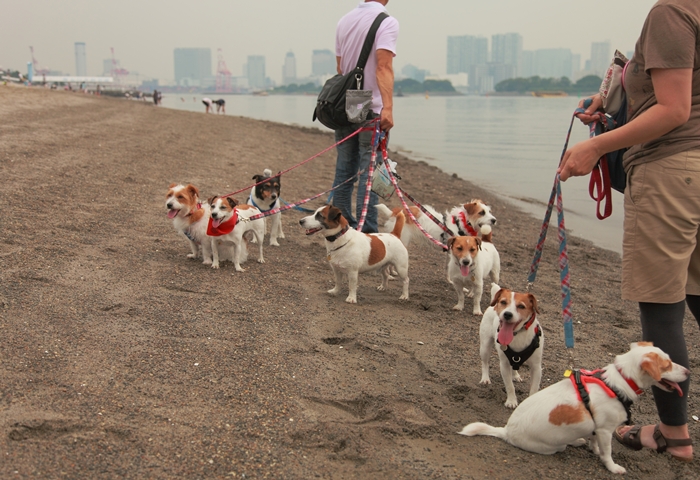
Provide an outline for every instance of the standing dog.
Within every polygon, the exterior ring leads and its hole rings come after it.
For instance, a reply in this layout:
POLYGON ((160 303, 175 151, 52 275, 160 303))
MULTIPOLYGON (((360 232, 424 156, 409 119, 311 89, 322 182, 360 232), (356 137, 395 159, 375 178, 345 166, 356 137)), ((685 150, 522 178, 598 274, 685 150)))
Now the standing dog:
POLYGON ((492 228, 496 223, 497 219, 491 212, 491 207, 487 205, 479 199, 472 199, 469 203, 459 206, 453 207, 445 216, 445 224, 451 231, 454 236, 461 235, 466 235, 477 236, 480 232, 483 241, 491 242, 492 228))
POLYGON ((383 280, 378 290, 388 289, 389 274, 388 269, 392 264, 403 282, 403 290, 400 300, 409 299, 408 251, 395 232, 403 226, 403 221, 397 222, 394 233, 365 234, 352 229, 337 207, 327 205, 316 210, 314 214, 301 219, 300 224, 306 231, 307 236, 321 231, 326 241, 327 256, 335 277, 335 287, 327 292, 332 295, 338 295, 343 274, 347 275, 349 286, 349 294, 345 302, 357 303, 356 295, 358 280, 358 274, 370 271, 381 270, 383 280))
MULTIPOLYGON (((280 202, 281 178, 279 175, 275 177, 271 177, 271 169, 265 169, 262 175, 256 175, 252 177, 256 183, 263 182, 251 189, 247 203, 255 207, 261 212, 265 212, 280 207, 280 202)), ((279 246, 277 238, 286 238, 282 230, 281 213, 279 212, 270 216, 271 225, 269 245, 274 246, 279 246)), ((264 217, 262 222, 265 223, 264 217)))
POLYGON ((531 371, 531 382, 529 395, 535 394, 539 389, 542 373, 542 360, 544 341, 542 330, 537 319, 538 308, 535 296, 528 293, 518 293, 502 288, 492 282, 491 292, 492 302, 482 318, 480 329, 480 354, 482 362, 482 373, 481 384, 490 384, 489 371, 489 358, 494 345, 498 353, 501 373, 507 394, 505 406, 509 408, 516 408, 518 403, 512 379, 521 381, 518 371, 521 365, 527 364, 531 371))
POLYGON ((249 217, 261 213, 258 209, 246 204, 238 204, 232 197, 223 197, 213 196, 208 201, 210 206, 211 216, 207 229, 207 234, 211 239, 213 258, 212 268, 219 269, 219 247, 222 245, 233 244, 233 259, 235 270, 240 272, 244 271, 239 264, 247 259, 247 246, 243 237, 246 232, 252 231, 258 242, 259 248, 258 263, 264 263, 263 253, 264 225, 262 219, 246 221, 249 217))
POLYGON ((686 368, 671 362, 669 356, 660 349, 647 342, 631 343, 631 350, 624 354, 616 356, 613 362, 603 369, 592 372, 581 371, 528 397, 511 415, 505 427, 496 428, 483 423, 473 423, 468 425, 459 433, 466 436, 488 435, 500 438, 510 444, 527 451, 542 454, 552 454, 566 450, 567 445, 580 446, 589 440, 591 449, 598 455, 609 471, 620 474, 625 473, 625 469, 613 461, 611 455, 611 443, 613 432, 617 426, 629 419, 629 406, 637 400, 643 389, 653 386, 665 391, 683 393, 678 383, 687 379, 689 372, 686 368))
POLYGON ((486 242, 475 236, 457 236, 449 238, 447 243, 449 255, 447 274, 458 296, 458 303, 452 308, 461 311, 464 307, 464 290, 469 282, 473 283, 475 289, 468 295, 474 299, 473 315, 482 315, 481 302, 484 279, 489 273, 493 282, 499 282, 500 270, 500 257, 494 245, 490 242, 486 242))
POLYGON ((200 204, 199 199, 199 190, 193 184, 184 185, 172 183, 169 187, 166 197, 166 205, 168 218, 172 219, 173 225, 177 231, 187 238, 192 252, 186 256, 193 259, 199 256, 200 247, 204 264, 212 264, 212 253, 210 241, 206 234, 207 226, 210 216, 209 204, 200 204))

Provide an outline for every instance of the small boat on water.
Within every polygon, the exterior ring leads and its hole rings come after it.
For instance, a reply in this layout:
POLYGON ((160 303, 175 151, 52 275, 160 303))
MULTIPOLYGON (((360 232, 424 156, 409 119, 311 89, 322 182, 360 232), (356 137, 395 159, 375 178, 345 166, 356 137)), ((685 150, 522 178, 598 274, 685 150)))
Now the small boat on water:
POLYGON ((569 95, 565 92, 561 91, 535 91, 537 92, 532 92, 532 95, 536 97, 547 98, 561 97, 565 97, 569 95))

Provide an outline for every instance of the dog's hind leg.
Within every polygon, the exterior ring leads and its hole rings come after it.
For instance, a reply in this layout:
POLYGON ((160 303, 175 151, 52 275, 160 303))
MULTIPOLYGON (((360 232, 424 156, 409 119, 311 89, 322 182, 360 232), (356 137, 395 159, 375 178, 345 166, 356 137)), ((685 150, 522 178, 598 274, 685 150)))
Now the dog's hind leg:
POLYGON ((196 242, 193 241, 188 238, 188 241, 190 245, 191 251, 191 253, 187 255, 187 258, 194 259, 198 258, 199 254, 199 247, 196 242))
POLYGON ((474 280, 473 299, 473 315, 482 315, 481 304, 481 300, 483 292, 483 279, 478 277, 474 280))
POLYGON ((381 270, 382 279, 382 283, 377 287, 377 290, 382 291, 387 290, 388 288, 388 283, 390 278, 392 278, 389 272, 392 267, 392 265, 390 264, 386 264, 381 270))
POLYGON ((208 237, 211 243, 210 242, 212 252, 213 260, 211 267, 215 269, 219 269, 219 254, 217 242, 215 238, 208 237))
POLYGON ((402 295, 398 298, 401 300, 409 300, 409 284, 410 280, 408 276, 408 268, 405 264, 402 268, 396 267, 398 276, 402 280, 403 284, 402 295))
POLYGON ((353 271, 348 271, 347 273, 349 288, 349 294, 346 300, 347 303, 351 303, 355 304, 357 303, 357 299, 356 295, 358 283, 358 276, 359 272, 355 270, 353 271))
POLYGON ((271 219, 270 244, 272 246, 279 246, 277 239, 280 238, 285 238, 284 233, 283 235, 282 229, 281 214, 278 213, 272 216, 271 219))
POLYGON ((258 263, 265 263, 265 261, 263 255, 264 233, 265 232, 264 227, 262 228, 256 228, 254 231, 254 236, 257 238, 259 247, 259 252, 258 263))

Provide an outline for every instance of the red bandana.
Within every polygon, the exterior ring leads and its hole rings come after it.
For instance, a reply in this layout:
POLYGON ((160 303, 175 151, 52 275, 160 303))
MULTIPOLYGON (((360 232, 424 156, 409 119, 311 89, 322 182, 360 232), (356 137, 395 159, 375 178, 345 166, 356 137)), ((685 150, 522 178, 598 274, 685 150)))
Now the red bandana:
POLYGON ((228 234, 232 232, 237 223, 238 219, 238 214, 237 209, 233 209, 233 216, 227 221, 220 224, 216 227, 213 226, 213 220, 210 216, 208 224, 207 231, 207 236, 220 236, 228 234))

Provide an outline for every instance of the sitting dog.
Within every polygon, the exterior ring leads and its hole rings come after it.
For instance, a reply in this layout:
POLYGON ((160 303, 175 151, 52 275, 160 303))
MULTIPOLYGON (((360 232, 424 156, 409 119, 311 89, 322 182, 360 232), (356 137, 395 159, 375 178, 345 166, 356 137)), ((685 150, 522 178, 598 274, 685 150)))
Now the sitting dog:
POLYGON ((482 373, 481 384, 490 384, 489 371, 489 358, 494 345, 498 353, 501 374, 507 392, 506 407, 515 408, 518 404, 512 379, 521 381, 518 371, 523 364, 528 365, 532 375, 529 395, 535 394, 539 389, 542 373, 542 360, 544 341, 542 330, 537 319, 538 308, 535 296, 528 293, 518 293, 502 288, 492 282, 491 290, 492 304, 486 311, 480 324, 480 354, 482 362, 482 373))
POLYGON ((468 425, 459 433, 466 436, 488 435, 500 438, 513 445, 527 451, 543 454, 553 454, 565 450, 568 445, 581 446, 589 439, 591 449, 599 456, 609 471, 620 474, 625 473, 625 469, 612 461, 611 446, 612 435, 617 426, 629 419, 629 408, 645 388, 653 386, 668 392, 676 391, 682 397, 682 392, 678 383, 687 379, 689 372, 686 368, 671 362, 669 356, 660 349, 647 342, 631 343, 631 350, 615 357, 614 361, 603 369, 592 372, 576 371, 570 376, 528 397, 511 415, 505 427, 496 428, 483 423, 473 423, 468 425))
MULTIPOLYGON (((265 182, 252 188, 247 203, 257 208, 259 211, 264 212, 280 207, 280 200, 281 178, 279 175, 275 177, 271 177, 271 169, 265 169, 262 175, 256 175, 251 178, 257 183, 264 181, 265 182)), ((270 216, 271 223, 270 238, 269 244, 272 246, 279 246, 277 238, 286 238, 282 230, 281 213, 279 212, 270 216)), ((263 218, 263 223, 265 223, 265 218, 263 218)))
POLYGON ((247 259, 247 247, 244 243, 243 235, 250 230, 258 241, 259 249, 258 263, 264 263, 263 252, 264 226, 262 219, 250 221, 245 220, 260 213, 259 209, 246 204, 238 204, 232 197, 221 197, 215 196, 208 199, 211 215, 207 228, 207 234, 211 239, 211 245, 213 257, 212 268, 219 269, 219 246, 233 245, 233 259, 235 270, 241 272, 245 270, 239 265, 247 259))
MULTIPOLYGON (((356 293, 359 273, 381 270, 383 281, 378 290, 388 289, 389 274, 388 269, 392 265, 403 282, 403 290, 400 300, 407 300, 409 296, 408 259, 408 252, 396 233, 387 233, 365 234, 352 229, 337 207, 327 205, 316 210, 314 214, 301 219, 300 224, 306 231, 307 236, 321 231, 326 240, 327 256, 335 277, 335 287, 327 292, 333 296, 339 293, 343 274, 347 275, 349 286, 349 294, 345 302, 357 303, 356 293)), ((397 221, 395 230, 402 227, 403 221, 397 221)))
POLYGON ((484 279, 489 273, 493 282, 499 282, 500 270, 500 257, 493 243, 483 241, 479 238, 474 236, 457 236, 450 237, 447 243, 449 255, 447 271, 448 278, 453 285, 458 297, 458 303, 452 308, 461 311, 464 307, 464 290, 469 282, 473 283, 474 289, 468 295, 473 298, 473 315, 482 315, 481 302, 484 279))
POLYGON ((174 228, 187 239, 190 245, 191 253, 186 256, 190 258, 198 258, 200 249, 204 264, 212 264, 212 258, 211 243, 206 234, 207 225, 210 217, 209 204, 200 204, 199 199, 199 190, 193 184, 183 185, 173 183, 169 187, 166 197, 166 205, 168 218, 172 219, 174 228))

